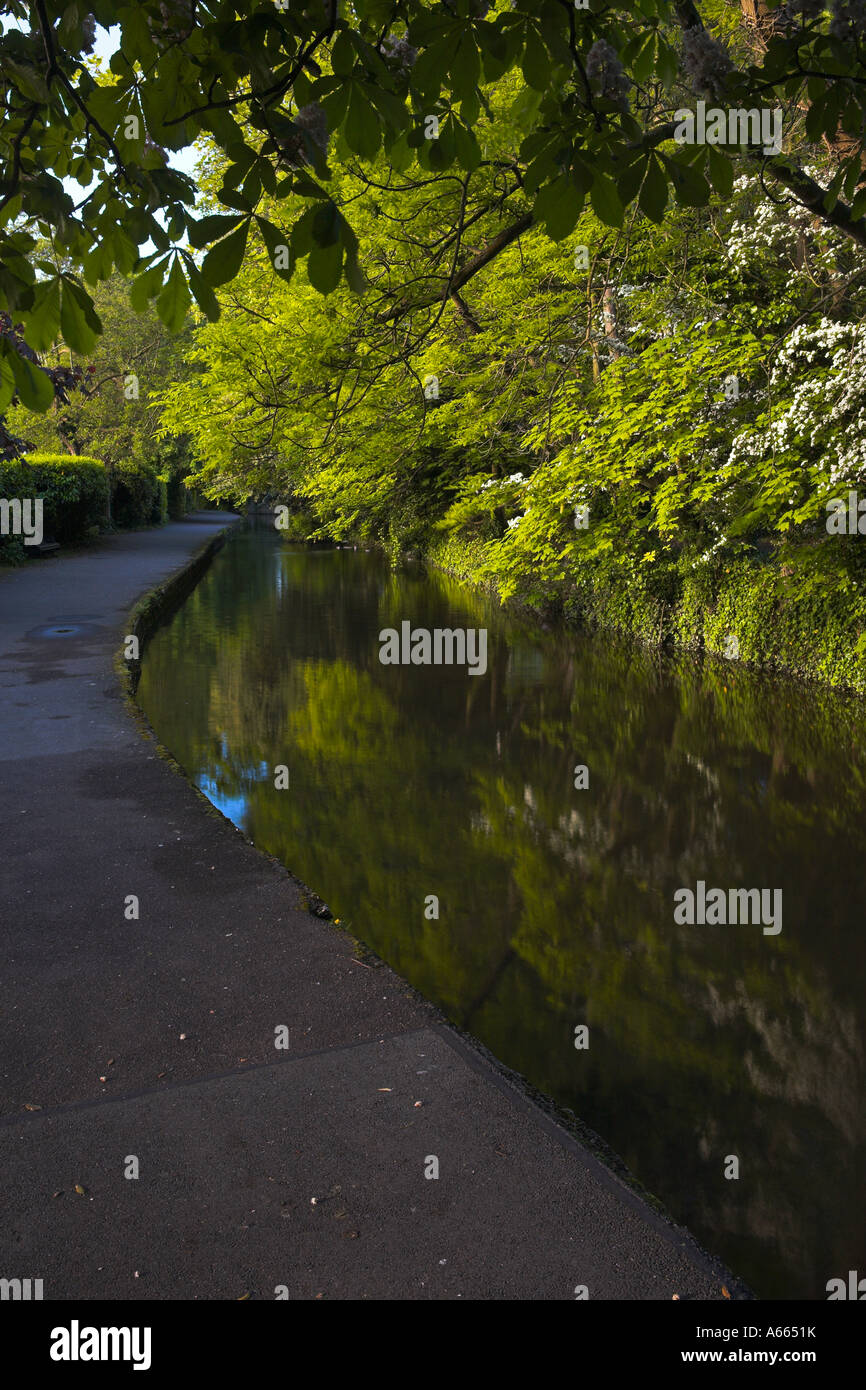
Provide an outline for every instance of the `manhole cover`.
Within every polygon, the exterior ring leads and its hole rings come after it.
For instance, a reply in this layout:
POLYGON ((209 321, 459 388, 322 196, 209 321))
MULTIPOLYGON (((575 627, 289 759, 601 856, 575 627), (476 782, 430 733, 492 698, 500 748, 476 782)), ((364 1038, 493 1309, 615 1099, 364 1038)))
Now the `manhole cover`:
POLYGON ((27 639, 40 639, 71 638, 90 633, 93 629, 93 623, 88 619, 71 618, 59 618, 50 623, 38 626, 27 633, 27 639))
POLYGON ((85 629, 78 625, 58 625, 56 626, 48 626, 37 629, 30 635, 43 638, 47 638, 77 635, 85 629))

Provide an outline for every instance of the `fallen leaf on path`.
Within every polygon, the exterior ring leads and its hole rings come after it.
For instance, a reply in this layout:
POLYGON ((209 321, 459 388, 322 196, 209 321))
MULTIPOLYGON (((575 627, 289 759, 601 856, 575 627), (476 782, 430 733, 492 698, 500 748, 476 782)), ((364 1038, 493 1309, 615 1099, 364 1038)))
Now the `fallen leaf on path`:
POLYGON ((32 1112, 39 1111, 42 1109, 41 1105, 36 1104, 32 1103, 25 1103, 24 1108, 28 1111, 32 1112))
POLYGON ((75 1184, 74 1189, 77 1194, 82 1195, 86 1195, 85 1190, 83 1186, 79 1184, 75 1184))

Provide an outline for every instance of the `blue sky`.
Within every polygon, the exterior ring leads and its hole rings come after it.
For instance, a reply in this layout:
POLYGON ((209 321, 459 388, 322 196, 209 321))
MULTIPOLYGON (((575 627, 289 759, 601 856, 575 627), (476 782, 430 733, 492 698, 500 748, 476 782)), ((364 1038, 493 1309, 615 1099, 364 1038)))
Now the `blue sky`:
MULTIPOLYGON (((108 61, 117 48, 120 36, 120 26, 114 26, 107 30, 98 26, 96 33, 94 55, 101 59, 103 67, 107 69, 108 61)), ((183 150, 169 153, 169 163, 171 167, 189 175, 194 176, 198 156, 193 146, 183 150)), ((72 181, 66 181, 70 192, 79 187, 72 181)), ((79 196, 75 192, 72 196, 79 196)))
MULTIPOLYGON (((108 68, 108 61, 118 46, 120 31, 119 25, 107 30, 101 27, 96 29, 94 56, 100 59, 104 68, 108 68)), ((169 162, 171 167, 194 177, 198 154, 192 146, 187 149, 169 153, 169 162)), ((78 203, 88 190, 72 179, 67 178, 62 181, 67 191, 78 203)), ((0 18, 0 33, 11 27, 23 27, 12 17, 3 14, 0 18)))

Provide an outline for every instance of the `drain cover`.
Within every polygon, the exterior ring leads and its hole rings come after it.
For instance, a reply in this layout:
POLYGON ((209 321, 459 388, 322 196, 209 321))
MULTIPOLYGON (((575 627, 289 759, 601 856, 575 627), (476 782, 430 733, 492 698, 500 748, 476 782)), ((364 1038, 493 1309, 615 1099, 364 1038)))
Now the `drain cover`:
POLYGON ((93 629, 93 622, 92 618, 68 617, 58 617, 52 622, 38 626, 26 634, 29 639, 41 639, 70 638, 90 633, 93 629))

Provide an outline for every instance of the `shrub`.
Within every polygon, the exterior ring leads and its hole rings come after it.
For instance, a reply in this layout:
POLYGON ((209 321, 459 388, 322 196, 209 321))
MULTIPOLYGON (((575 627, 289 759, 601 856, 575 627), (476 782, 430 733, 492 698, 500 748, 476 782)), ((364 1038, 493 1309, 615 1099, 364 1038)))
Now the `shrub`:
POLYGON ((156 471, 150 465, 132 460, 126 460, 114 466, 112 474, 112 521, 115 526, 134 528, 158 523, 160 519, 160 486, 156 471))
POLYGON ((156 501, 151 518, 152 524, 159 525, 165 525, 168 519, 168 479, 164 477, 158 477, 157 481, 158 485, 156 501))
POLYGON ((26 467, 25 492, 12 495, 40 497, 44 500, 44 532, 60 542, 73 543, 84 540, 92 528, 103 525, 106 518, 108 495, 108 480, 104 464, 98 459, 76 455, 27 454, 18 466, 26 467))
MULTIPOLYGON (((12 461, 0 461, 0 497, 11 501, 16 498, 22 499, 33 496, 33 489, 29 471, 19 459, 12 461)), ((26 556, 26 549, 21 538, 11 535, 0 535, 0 563, 11 564, 20 564, 26 556)))
POLYGON ((168 476, 167 483, 167 500, 168 516, 173 520, 181 520, 189 508, 190 496, 185 485, 184 477, 176 474, 168 476))

